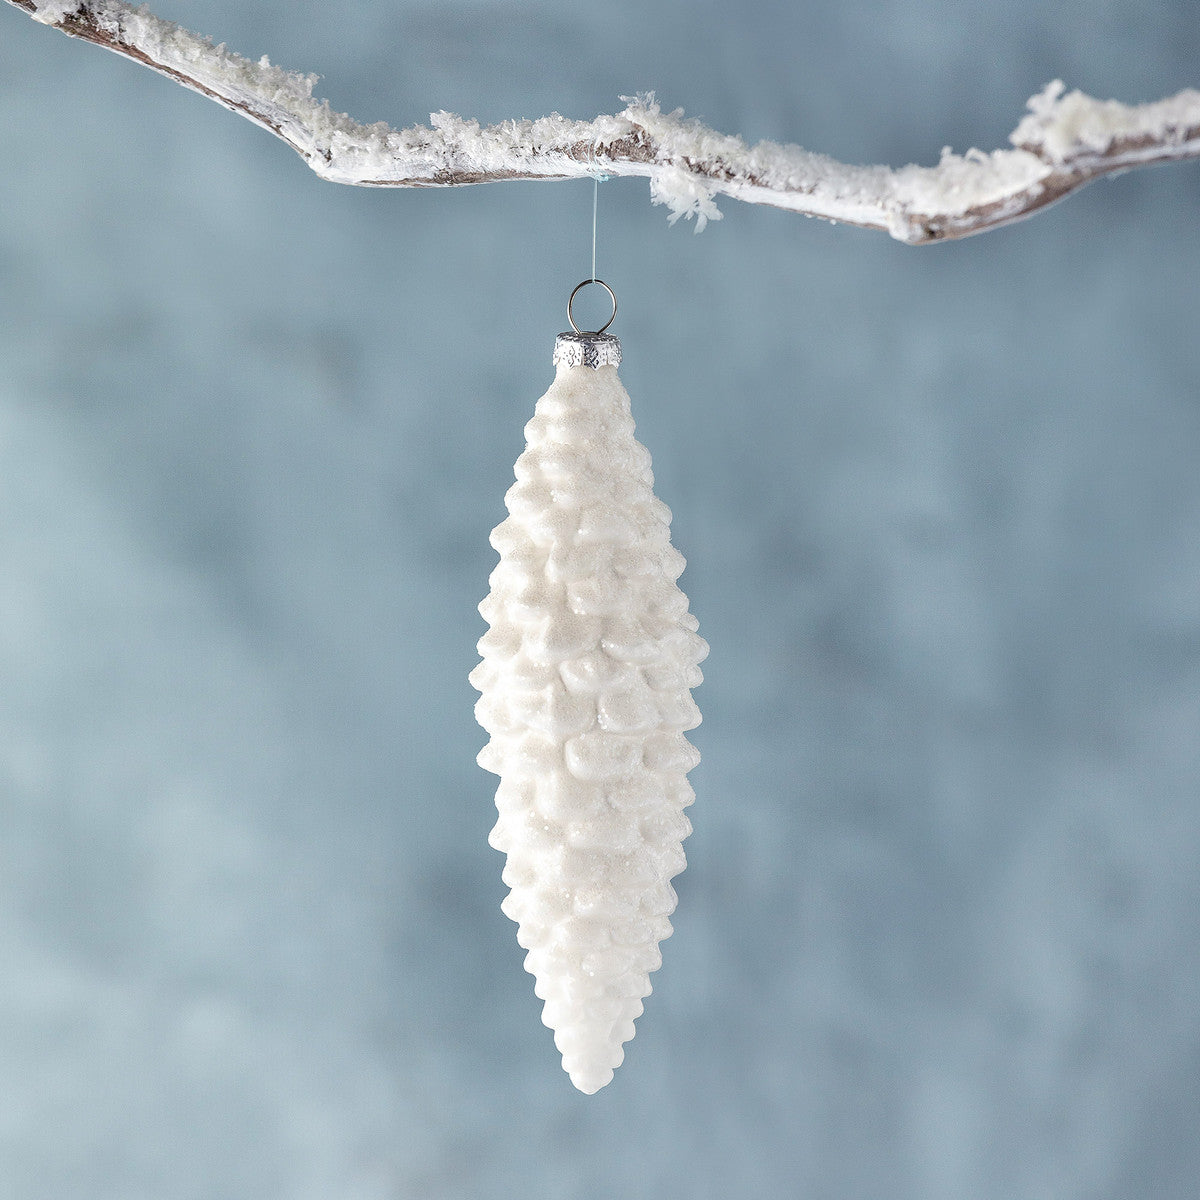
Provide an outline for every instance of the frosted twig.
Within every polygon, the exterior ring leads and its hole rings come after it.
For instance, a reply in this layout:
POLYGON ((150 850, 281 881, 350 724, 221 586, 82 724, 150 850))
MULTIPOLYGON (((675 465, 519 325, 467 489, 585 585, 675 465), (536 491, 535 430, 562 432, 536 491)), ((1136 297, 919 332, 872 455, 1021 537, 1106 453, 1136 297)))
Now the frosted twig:
POLYGON ((945 149, 937 167, 848 166, 796 146, 762 142, 752 146, 673 112, 662 113, 652 93, 627 100, 624 111, 587 122, 552 116, 485 127, 448 113, 433 113, 430 126, 395 130, 382 123, 363 126, 311 95, 317 77, 283 71, 263 58, 256 63, 121 0, 6 0, 39 21, 127 56, 225 105, 282 138, 325 180, 363 186, 443 187, 507 180, 564 179, 605 175, 649 177, 652 201, 669 205, 672 219, 695 216, 698 229, 720 216, 713 198, 719 194, 886 232, 903 242, 921 244, 972 235, 1028 216, 1103 175, 1142 166, 1200 157, 1200 92, 1189 88, 1166 100, 1135 106, 1093 99, 1056 81, 1028 102, 1029 111, 1010 137, 1013 148, 956 155, 945 149))

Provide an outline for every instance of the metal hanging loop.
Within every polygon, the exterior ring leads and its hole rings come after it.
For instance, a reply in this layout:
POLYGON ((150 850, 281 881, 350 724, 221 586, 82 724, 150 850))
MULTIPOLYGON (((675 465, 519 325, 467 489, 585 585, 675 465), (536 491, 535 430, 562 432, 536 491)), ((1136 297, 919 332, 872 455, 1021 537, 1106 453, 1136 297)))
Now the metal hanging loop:
POLYGON ((617 301, 614 291, 608 284, 601 280, 592 278, 585 280, 578 284, 571 293, 567 307, 568 319, 572 328, 576 334, 602 334, 612 324, 617 312, 617 301), (595 284, 605 289, 610 297, 612 305, 612 311, 608 321, 597 330, 585 331, 580 329, 573 318, 573 302, 579 291, 590 284, 595 284))

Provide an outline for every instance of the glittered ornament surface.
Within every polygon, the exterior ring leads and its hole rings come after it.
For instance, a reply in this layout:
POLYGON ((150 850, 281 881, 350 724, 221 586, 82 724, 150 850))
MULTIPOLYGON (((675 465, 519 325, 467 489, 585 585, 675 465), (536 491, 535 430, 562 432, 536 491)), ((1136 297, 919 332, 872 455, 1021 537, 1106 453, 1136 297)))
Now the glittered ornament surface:
POLYGON ((677 582, 685 561, 669 542, 670 510, 654 496, 649 452, 635 439, 629 398, 618 377, 619 342, 608 335, 561 335, 555 350, 556 377, 526 428, 527 447, 515 465, 516 482, 505 497, 509 515, 491 534, 500 558, 480 610, 491 629, 478 644, 483 659, 470 678, 481 694, 475 713, 491 739, 479 756, 480 764, 501 777, 495 800, 500 815, 489 842, 508 856, 503 877, 510 890, 502 908, 514 922, 565 1069, 577 1089, 592 1094, 610 1081, 643 1006, 677 899, 669 881, 686 866, 681 843, 692 829, 684 812, 695 796, 685 776, 700 758, 683 734, 701 721, 689 690, 701 681, 699 665, 708 651, 677 582))

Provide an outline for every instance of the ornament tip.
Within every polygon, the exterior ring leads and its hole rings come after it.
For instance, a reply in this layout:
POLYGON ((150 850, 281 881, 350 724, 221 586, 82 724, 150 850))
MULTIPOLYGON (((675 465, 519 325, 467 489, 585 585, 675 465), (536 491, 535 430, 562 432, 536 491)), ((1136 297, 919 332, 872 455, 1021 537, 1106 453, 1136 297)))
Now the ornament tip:
POLYGON ((568 1071, 569 1077, 572 1084, 577 1090, 586 1095, 594 1095, 612 1081, 614 1073, 611 1069, 603 1070, 577 1070, 573 1072, 568 1071))

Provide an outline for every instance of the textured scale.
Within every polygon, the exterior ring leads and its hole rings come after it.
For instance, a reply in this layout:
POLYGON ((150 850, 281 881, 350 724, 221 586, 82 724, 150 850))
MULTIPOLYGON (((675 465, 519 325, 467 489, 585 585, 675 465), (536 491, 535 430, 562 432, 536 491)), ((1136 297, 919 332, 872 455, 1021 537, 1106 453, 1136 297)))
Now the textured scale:
POLYGON ((502 910, 518 924, 518 939, 567 1072, 576 1088, 592 1094, 610 1081, 643 1006, 677 900, 669 881, 686 866, 682 843, 692 829, 684 811, 695 796, 685 776, 700 758, 683 734, 701 721, 689 690, 701 682, 700 664, 708 650, 677 581, 685 562, 669 541, 670 510, 653 495, 650 455, 635 438, 629 398, 618 378, 619 346, 615 338, 562 335, 555 350, 556 378, 536 407, 505 503, 510 514, 490 538, 501 557, 480 610, 490 627, 478 646, 483 659, 470 678, 481 694, 475 715, 491 737, 478 762, 501 777, 495 800, 500 814, 489 842, 508 856, 503 877, 510 890, 502 910))

